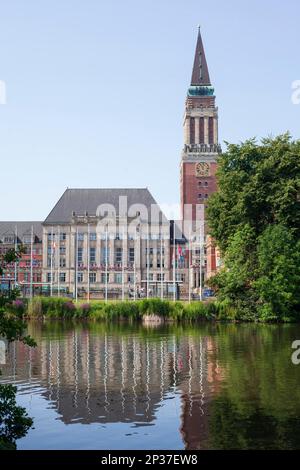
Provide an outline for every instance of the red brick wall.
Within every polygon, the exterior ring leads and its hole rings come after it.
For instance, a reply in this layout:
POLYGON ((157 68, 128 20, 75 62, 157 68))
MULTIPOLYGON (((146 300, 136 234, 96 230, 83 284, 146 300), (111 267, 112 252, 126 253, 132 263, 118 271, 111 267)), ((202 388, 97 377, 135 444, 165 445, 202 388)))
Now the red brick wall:
MULTIPOLYGON (((202 177, 195 177, 195 162, 182 162, 181 189, 182 213, 183 215, 183 204, 205 204, 206 198, 204 198, 205 193, 209 196, 216 191, 217 187, 215 173, 216 175, 217 163, 210 163, 210 176, 202 177), (198 195, 202 194, 203 198, 199 200, 198 195), (205 186, 205 182, 207 182, 207 186, 205 186), (202 182, 200 187, 199 182, 202 182)), ((193 209, 193 219, 196 216, 194 207, 193 209)))

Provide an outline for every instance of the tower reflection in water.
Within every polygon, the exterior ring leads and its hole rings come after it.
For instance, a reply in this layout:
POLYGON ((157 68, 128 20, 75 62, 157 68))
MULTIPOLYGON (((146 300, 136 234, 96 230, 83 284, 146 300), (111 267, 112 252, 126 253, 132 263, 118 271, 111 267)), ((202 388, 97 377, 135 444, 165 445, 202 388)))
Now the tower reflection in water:
POLYGON ((135 330, 115 330, 103 327, 99 331, 87 326, 73 327, 61 332, 45 333, 45 327, 35 325, 32 335, 38 340, 38 347, 32 350, 21 344, 13 344, 9 349, 7 363, 3 370, 3 377, 14 381, 22 386, 22 393, 33 393, 33 389, 39 389, 40 395, 50 402, 51 408, 55 409, 64 424, 74 424, 131 422, 138 426, 147 426, 155 424, 157 411, 165 401, 180 397, 180 409, 174 404, 174 413, 178 413, 178 430, 181 434, 184 448, 189 449, 197 449, 203 447, 208 438, 208 420, 210 400, 218 390, 223 378, 223 371, 218 367, 215 344, 212 337, 198 334, 193 335, 172 333, 170 329, 149 330, 142 328, 135 330))

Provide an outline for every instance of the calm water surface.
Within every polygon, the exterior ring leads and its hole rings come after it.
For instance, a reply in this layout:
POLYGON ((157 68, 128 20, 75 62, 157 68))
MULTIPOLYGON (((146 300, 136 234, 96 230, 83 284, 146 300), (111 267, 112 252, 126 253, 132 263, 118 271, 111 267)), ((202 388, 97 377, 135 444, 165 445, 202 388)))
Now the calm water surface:
POLYGON ((293 325, 216 325, 151 327, 120 325, 107 325, 103 323, 72 323, 48 321, 43 323, 35 322, 29 324, 29 333, 38 341, 38 348, 31 349, 19 343, 10 345, 5 364, 2 368, 1 382, 15 383, 18 388, 18 403, 25 407, 34 419, 34 428, 23 438, 17 441, 18 449, 161 449, 300 448, 300 367, 291 363, 291 343, 300 337, 300 327, 293 325))

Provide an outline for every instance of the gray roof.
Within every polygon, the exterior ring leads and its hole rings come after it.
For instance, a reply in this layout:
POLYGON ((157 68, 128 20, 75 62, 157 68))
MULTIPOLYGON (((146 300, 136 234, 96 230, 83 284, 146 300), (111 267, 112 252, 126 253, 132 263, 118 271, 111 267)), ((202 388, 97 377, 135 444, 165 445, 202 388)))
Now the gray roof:
POLYGON ((0 240, 2 241, 3 235, 14 235, 17 230, 18 239, 22 241, 23 235, 31 235, 31 230, 32 226, 34 235, 40 239, 42 239, 42 222, 34 221, 0 221, 0 240))
MULTIPOLYGON (((158 207, 155 200, 147 188, 135 188, 131 189, 127 188, 107 188, 87 189, 67 189, 63 194, 45 220, 44 223, 47 224, 70 223, 72 219, 72 214, 74 211, 76 216, 84 215, 86 213, 91 216, 95 216, 98 207, 103 204, 109 204, 113 205, 118 216, 119 202, 119 196, 127 196, 127 208, 135 204, 145 205, 150 214, 151 206, 155 205, 158 207)), ((166 216, 162 215, 165 222, 167 222, 166 216)))

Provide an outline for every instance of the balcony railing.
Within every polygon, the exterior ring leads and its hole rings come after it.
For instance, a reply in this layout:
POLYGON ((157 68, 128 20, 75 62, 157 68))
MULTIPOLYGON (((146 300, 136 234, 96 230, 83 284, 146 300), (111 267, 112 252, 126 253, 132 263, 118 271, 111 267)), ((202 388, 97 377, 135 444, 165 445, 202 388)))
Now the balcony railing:
POLYGON ((220 144, 206 144, 200 143, 202 144, 185 144, 183 149, 184 153, 221 153, 222 151, 220 144))

